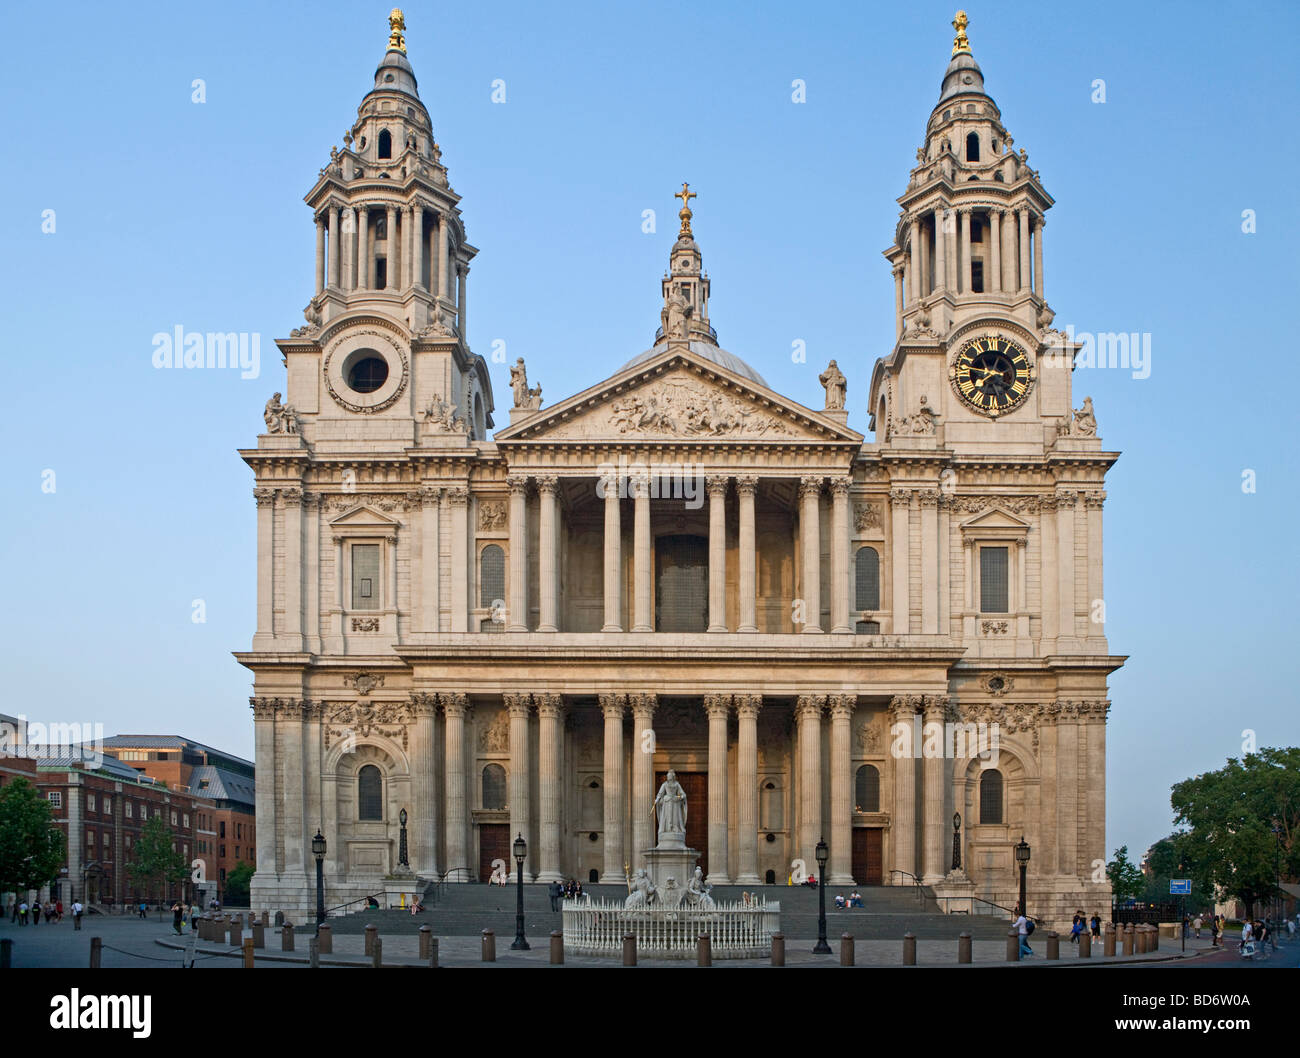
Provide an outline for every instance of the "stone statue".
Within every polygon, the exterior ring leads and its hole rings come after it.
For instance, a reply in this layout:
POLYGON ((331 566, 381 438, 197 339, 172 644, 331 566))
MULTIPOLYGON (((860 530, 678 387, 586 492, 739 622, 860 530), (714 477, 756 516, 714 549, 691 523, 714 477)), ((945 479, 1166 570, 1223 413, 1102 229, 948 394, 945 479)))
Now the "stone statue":
POLYGON ((540 408, 542 400, 542 388, 540 382, 527 390, 525 406, 530 409, 535 410, 540 408))
POLYGON ((900 435, 934 435, 937 416, 933 409, 928 405, 928 398, 923 395, 920 400, 920 406, 918 412, 912 415, 902 417, 895 427, 894 432, 900 435))
POLYGON ((713 910, 716 904, 710 894, 711 887, 705 885, 701 868, 697 866, 692 877, 689 882, 682 901, 683 905, 696 907, 702 910, 713 910))
POLYGON ((515 409, 527 407, 529 393, 526 371, 524 360, 521 356, 510 370, 510 379, 515 409))
POLYGON ((457 412, 454 404, 443 400, 440 394, 435 393, 428 408, 421 413, 426 423, 437 432, 448 433, 466 433, 466 423, 457 412))
POLYGON ((674 285, 670 284, 664 310, 664 336, 670 338, 687 338, 687 323, 690 313, 690 309, 678 288, 674 285))
POLYGON ((277 392, 266 403, 264 413, 264 421, 269 434, 294 434, 298 433, 296 416, 291 406, 280 403, 281 393, 277 392))
POLYGON ((833 358, 824 372, 819 375, 819 381, 825 389, 825 410, 842 410, 845 406, 847 379, 838 368, 836 362, 833 358))
POLYGON ((652 814, 658 808, 658 846, 663 847, 668 844, 680 847, 684 844, 687 815, 687 804, 684 791, 676 779, 675 772, 670 770, 658 791, 652 809, 652 814))
POLYGON ((631 883, 631 890, 625 901, 625 909, 634 909, 645 908, 657 902, 658 892, 646 869, 639 867, 631 883))
POLYGON ((1092 398, 1086 395, 1082 408, 1074 410, 1071 434, 1076 436, 1091 437, 1096 436, 1097 430, 1097 423, 1093 409, 1092 398))

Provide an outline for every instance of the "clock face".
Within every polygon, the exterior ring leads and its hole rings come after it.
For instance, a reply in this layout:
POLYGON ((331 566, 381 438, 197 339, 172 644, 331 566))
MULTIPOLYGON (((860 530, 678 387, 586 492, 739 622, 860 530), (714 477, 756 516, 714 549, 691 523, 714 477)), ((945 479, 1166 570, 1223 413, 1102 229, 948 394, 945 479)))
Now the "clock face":
POLYGON ((1016 408, 1025 400, 1036 375, 1024 350, 1006 338, 993 334, 970 339, 963 345, 949 370, 950 379, 957 392, 970 407, 992 418, 1016 408))

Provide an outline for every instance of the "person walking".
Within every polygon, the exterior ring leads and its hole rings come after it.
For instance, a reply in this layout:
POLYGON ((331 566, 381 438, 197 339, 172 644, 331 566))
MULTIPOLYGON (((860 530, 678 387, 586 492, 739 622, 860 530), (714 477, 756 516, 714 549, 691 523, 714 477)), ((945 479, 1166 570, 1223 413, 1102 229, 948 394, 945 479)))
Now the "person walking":
POLYGON ((174 901, 171 908, 173 918, 172 923, 174 932, 178 935, 183 935, 183 909, 179 901, 174 901))
POLYGON ((139 904, 138 917, 141 919, 147 919, 147 903, 143 901, 139 904))
POLYGON ((28 905, 25 899, 18 905, 18 919, 20 927, 26 927, 28 920, 28 905))
POLYGON ((561 900, 563 896, 563 888, 558 881, 553 881, 549 887, 549 891, 551 907, 552 912, 557 912, 561 910, 561 900))
POLYGON ((33 921, 33 925, 39 924, 40 920, 42 905, 38 899, 31 904, 31 912, 33 921))
POLYGON ((1018 953, 1021 958, 1034 955, 1029 945, 1028 938, 1031 928, 1026 916, 1018 911, 1017 916, 1013 923, 1013 927, 1017 930, 1019 937, 1019 946, 1018 953))
POLYGON ((1098 912, 1094 912, 1090 924, 1090 931, 1092 938, 1101 939, 1101 920, 1098 912))
POLYGON ((1200 939, 1201 935, 1202 923, 1203 921, 1201 916, 1197 915, 1194 919, 1192 924, 1195 938, 1200 939))
POLYGON ((80 931, 82 927, 82 917, 84 909, 80 901, 74 900, 71 906, 74 922, 74 931, 80 931))
POLYGON ((60 899, 56 904, 57 921, 61 923, 64 915, 64 909, 62 901, 60 899))

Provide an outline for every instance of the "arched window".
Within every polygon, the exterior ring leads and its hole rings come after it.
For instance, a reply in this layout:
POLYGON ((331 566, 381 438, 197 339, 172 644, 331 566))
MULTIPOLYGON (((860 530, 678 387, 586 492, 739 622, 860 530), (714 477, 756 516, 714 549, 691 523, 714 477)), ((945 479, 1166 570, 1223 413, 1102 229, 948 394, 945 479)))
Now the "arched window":
POLYGON ((878 769, 872 765, 862 765, 857 770, 855 780, 855 811, 862 813, 872 813, 880 811, 880 777, 878 769))
POLYGON ((480 608, 492 608, 495 602, 505 599, 505 562, 504 551, 499 545, 491 544, 483 548, 480 557, 480 608))
POLYGON ((502 810, 506 808, 506 771, 500 764, 490 763, 483 768, 481 780, 482 786, 482 807, 487 810, 502 810))
POLYGON ((879 553, 872 547, 861 547, 856 551, 855 566, 855 609, 865 611, 874 611, 880 609, 879 553))
POLYGON ((984 771, 980 781, 980 824, 1002 824, 1004 820, 1004 780, 1001 772, 997 768, 984 771))
POLYGON ((358 820, 363 821, 381 821, 383 817, 383 783, 381 770, 376 765, 364 765, 357 774, 358 792, 358 820))
POLYGON ((966 159, 969 161, 980 161, 980 156, 979 135, 975 132, 971 132, 966 139, 966 159))
POLYGON ((379 135, 378 144, 378 159, 388 159, 392 157, 392 140, 391 133, 387 130, 382 130, 379 135))

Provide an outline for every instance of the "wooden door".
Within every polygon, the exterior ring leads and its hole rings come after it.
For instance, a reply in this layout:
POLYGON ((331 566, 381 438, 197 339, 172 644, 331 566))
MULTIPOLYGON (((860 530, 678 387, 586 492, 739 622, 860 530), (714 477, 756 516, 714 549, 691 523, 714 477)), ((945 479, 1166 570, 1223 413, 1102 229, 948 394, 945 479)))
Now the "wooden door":
POLYGON ((881 885, 883 872, 882 841, 882 830, 878 828, 867 828, 859 827, 853 829, 852 857, 852 874, 859 885, 881 885))
MULTIPOLYGON (((703 869, 704 877, 708 877, 708 779, 707 772, 688 773, 676 771, 676 777, 686 796, 687 814, 685 842, 687 847, 699 851, 698 865, 703 869)), ((656 772, 656 791, 666 778, 667 772, 656 772)), ((678 879, 679 885, 684 885, 689 879, 678 879)))
POLYGON ((484 823, 479 825, 479 882, 487 882, 491 877, 493 859, 501 859, 506 863, 508 871, 514 872, 508 824, 492 824, 484 823))

